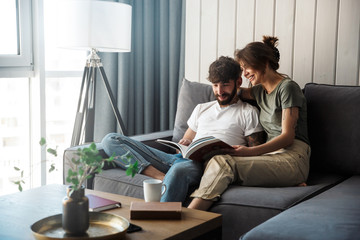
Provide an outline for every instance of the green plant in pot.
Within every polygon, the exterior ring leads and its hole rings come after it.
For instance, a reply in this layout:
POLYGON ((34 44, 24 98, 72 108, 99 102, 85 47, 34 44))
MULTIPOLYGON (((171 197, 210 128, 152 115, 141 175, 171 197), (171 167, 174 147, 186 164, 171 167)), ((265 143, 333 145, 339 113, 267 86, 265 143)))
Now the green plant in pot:
MULTIPOLYGON (((79 148, 76 153, 77 157, 72 159, 67 173, 66 182, 70 183, 67 189, 67 195, 63 200, 63 205, 62 226, 66 233, 72 235, 81 235, 85 234, 89 226, 89 206, 88 199, 85 195, 85 189, 84 184, 86 180, 92 177, 94 173, 100 173, 106 163, 114 164, 114 155, 105 159, 100 155, 94 142, 89 147, 79 148)), ((138 165, 137 160, 134 164, 130 164, 131 155, 127 153, 124 155, 117 158, 122 161, 127 169, 126 171, 127 175, 134 176, 138 170, 138 165)))

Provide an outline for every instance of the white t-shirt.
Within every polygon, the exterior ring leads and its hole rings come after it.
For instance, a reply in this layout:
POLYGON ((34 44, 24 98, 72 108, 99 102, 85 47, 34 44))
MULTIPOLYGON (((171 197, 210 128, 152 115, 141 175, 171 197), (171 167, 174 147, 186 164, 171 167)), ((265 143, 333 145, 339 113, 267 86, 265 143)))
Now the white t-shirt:
POLYGON ((246 137, 256 132, 263 131, 258 118, 259 113, 258 109, 247 103, 243 102, 240 100, 236 103, 226 107, 220 107, 217 100, 197 105, 193 111, 187 123, 192 130, 196 132, 196 135, 193 141, 203 137, 213 136, 231 145, 247 145, 246 137))

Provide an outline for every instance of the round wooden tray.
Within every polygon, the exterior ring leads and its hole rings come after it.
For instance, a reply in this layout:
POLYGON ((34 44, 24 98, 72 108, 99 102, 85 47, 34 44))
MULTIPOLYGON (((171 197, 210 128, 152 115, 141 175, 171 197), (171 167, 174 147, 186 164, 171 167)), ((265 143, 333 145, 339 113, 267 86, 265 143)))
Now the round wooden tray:
POLYGON ((62 214, 54 215, 43 219, 31 225, 31 229, 35 238, 39 240, 58 239, 78 240, 79 239, 125 239, 126 230, 129 226, 129 222, 123 217, 111 214, 98 212, 89 212, 90 225, 85 236, 68 236, 62 228, 62 214))

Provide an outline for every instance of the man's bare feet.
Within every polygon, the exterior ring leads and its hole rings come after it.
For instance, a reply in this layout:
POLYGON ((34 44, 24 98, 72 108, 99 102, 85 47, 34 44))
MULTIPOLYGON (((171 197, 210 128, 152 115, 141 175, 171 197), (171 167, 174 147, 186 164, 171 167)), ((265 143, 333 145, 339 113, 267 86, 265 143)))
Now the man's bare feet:
POLYGON ((142 174, 153 178, 158 179, 163 181, 164 177, 165 177, 165 173, 162 172, 150 165, 151 166, 149 166, 143 170, 142 174))
POLYGON ((300 187, 306 187, 308 185, 304 182, 297 185, 300 187))

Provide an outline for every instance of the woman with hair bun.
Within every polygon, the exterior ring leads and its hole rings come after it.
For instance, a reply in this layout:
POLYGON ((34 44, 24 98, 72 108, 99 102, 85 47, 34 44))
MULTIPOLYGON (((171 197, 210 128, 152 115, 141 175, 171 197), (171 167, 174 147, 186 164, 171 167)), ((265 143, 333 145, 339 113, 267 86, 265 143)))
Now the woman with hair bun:
POLYGON ((235 52, 235 58, 239 63, 243 71, 243 75, 250 81, 252 88, 241 88, 238 94, 241 98, 255 100, 260 108, 260 122, 267 134, 267 141, 260 145, 250 147, 237 145, 225 155, 218 155, 209 160, 198 189, 191 195, 193 199, 188 208, 207 210, 220 196, 230 184, 238 184, 246 186, 278 187, 295 186, 305 186, 309 170, 310 147, 307 132, 307 115, 306 100, 299 85, 284 74, 278 72, 280 56, 277 46, 278 38, 274 37, 264 36, 262 42, 251 42, 244 48, 235 52))

